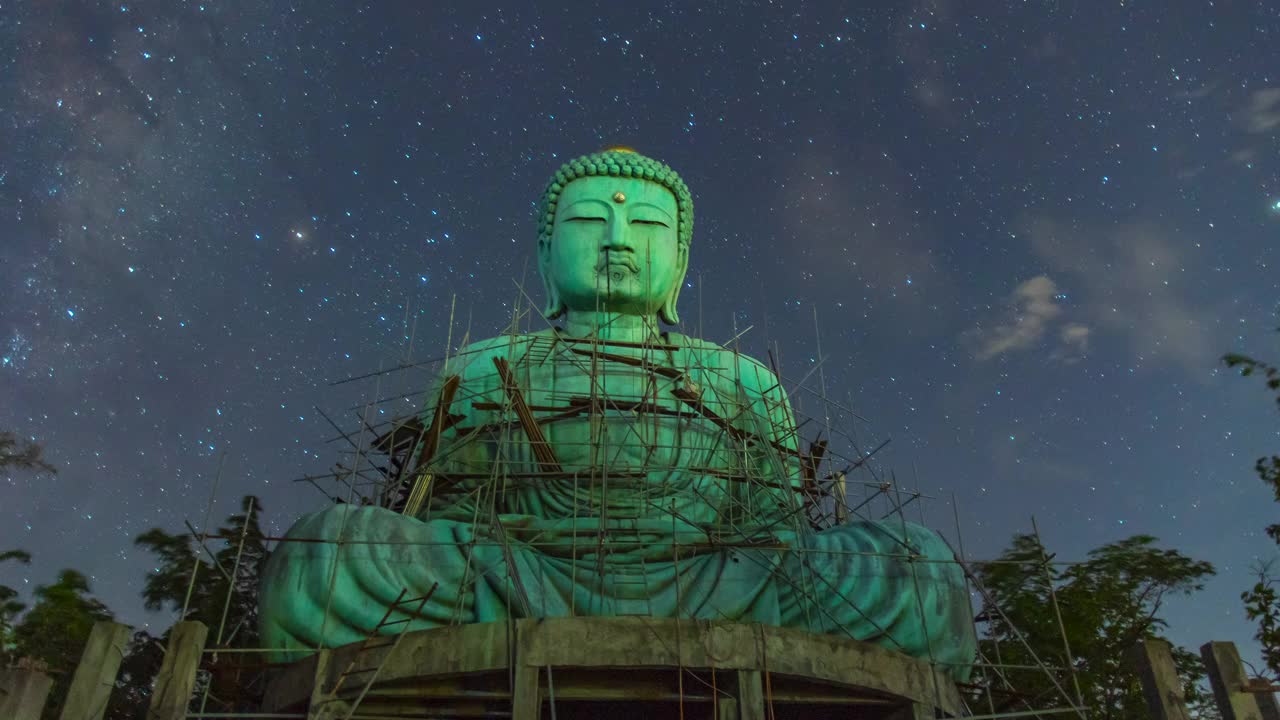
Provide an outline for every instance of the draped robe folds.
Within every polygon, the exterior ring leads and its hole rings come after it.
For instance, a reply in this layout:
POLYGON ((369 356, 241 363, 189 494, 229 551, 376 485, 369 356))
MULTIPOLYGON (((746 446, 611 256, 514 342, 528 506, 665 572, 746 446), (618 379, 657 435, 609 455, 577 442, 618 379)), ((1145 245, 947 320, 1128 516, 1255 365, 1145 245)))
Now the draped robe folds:
MULTIPOLYGON (((654 349, 574 340, 550 332, 496 338, 465 348, 444 372, 462 379, 448 412, 457 421, 442 432, 436 453, 426 461, 431 483, 428 501, 415 518, 382 508, 341 505, 303 517, 271 555, 262 587, 262 637, 279 662, 366 638, 398 598, 430 598, 397 607, 390 620, 405 619, 409 629, 534 617, 637 615, 767 623, 869 641, 935 662, 956 679, 968 679, 976 647, 964 578, 951 550, 937 533, 906 521, 855 521, 815 531, 805 519, 798 490, 803 482, 794 419, 776 377, 754 360, 715 345, 669 332, 654 349), (516 392, 528 405, 554 454, 554 466, 536 451, 511 409, 511 389, 500 380, 493 358, 509 362, 516 392)), ((423 418, 429 423, 436 409, 429 403, 423 418)), ((405 630, 404 622, 382 632, 405 630)))

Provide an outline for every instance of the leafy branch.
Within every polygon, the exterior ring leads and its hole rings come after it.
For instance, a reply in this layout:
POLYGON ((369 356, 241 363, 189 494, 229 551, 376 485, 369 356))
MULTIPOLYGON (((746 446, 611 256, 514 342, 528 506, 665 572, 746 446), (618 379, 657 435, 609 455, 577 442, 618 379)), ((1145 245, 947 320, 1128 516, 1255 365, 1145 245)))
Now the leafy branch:
POLYGON ((13 433, 9 431, 0 431, 0 471, 11 468, 23 470, 32 470, 38 472, 57 473, 56 468, 43 459, 43 447, 33 441, 20 439, 13 433))

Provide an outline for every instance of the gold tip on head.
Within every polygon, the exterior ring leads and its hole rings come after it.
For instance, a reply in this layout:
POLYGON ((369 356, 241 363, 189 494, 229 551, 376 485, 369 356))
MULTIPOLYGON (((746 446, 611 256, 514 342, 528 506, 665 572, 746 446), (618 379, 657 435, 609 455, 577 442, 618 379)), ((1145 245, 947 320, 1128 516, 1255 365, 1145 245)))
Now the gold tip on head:
POLYGON ((623 145, 611 145, 606 147, 600 152, 607 152, 628 153, 637 154, 637 151, 633 148, 623 145))
POLYGON ((626 198, 625 194, 621 191, 617 191, 612 197, 614 202, 620 204, 625 202, 626 198))

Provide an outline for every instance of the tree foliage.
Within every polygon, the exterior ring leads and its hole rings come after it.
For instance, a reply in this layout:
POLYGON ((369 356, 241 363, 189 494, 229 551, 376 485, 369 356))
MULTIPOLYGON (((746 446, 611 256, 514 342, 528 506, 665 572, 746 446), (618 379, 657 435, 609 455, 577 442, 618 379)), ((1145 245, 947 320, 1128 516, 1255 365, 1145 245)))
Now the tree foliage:
POLYGON ((1255 637, 1261 645, 1264 664, 1271 675, 1273 682, 1280 676, 1280 600, 1277 596, 1276 579, 1272 571, 1272 563, 1263 563, 1256 566, 1257 581, 1253 587, 1240 595, 1245 607, 1246 615, 1249 620, 1258 623, 1255 637))
MULTIPOLYGON (((14 625, 18 616, 26 607, 25 603, 20 602, 18 590, 0 584, 0 668, 15 660, 14 652, 16 640, 14 633, 14 625)), ((14 550, 0 552, 0 562, 11 560, 29 564, 31 559, 30 554, 22 550, 14 550)))
MULTIPOLYGON (((42 446, 29 440, 21 440, 11 431, 0 431, 0 472, 12 469, 54 473, 56 469, 44 460, 42 446)), ((0 584, 0 668, 16 659, 15 621, 25 608, 26 604, 20 601, 18 590, 0 584)), ((29 564, 32 557, 24 550, 14 549, 0 552, 0 562, 13 561, 29 564)))
POLYGON ((152 692, 152 684, 159 672, 164 656, 164 641, 143 630, 134 633, 123 657, 112 694, 105 714, 106 720, 146 720, 152 692))
MULTIPOLYGON (((1272 571, 1272 563, 1261 563, 1255 569, 1258 578, 1253 587, 1241 594, 1247 617, 1258 624, 1255 636, 1262 646, 1263 660, 1272 680, 1280 683, 1280 599, 1275 588, 1276 578, 1272 571)), ((1239 369, 1241 376, 1248 377, 1256 374, 1263 378, 1267 390, 1273 394, 1275 402, 1280 406, 1280 371, 1274 366, 1241 354, 1227 354, 1222 359, 1226 367, 1239 369)), ((1280 503, 1280 456, 1272 455, 1257 458, 1254 469, 1257 475, 1272 491, 1276 501, 1280 503)), ((1280 545, 1280 523, 1273 523, 1265 528, 1266 534, 1280 545)))
MULTIPOLYGON (((1010 669, 1002 671, 1010 686, 990 673, 978 686, 981 693, 991 688, 995 710, 1044 709, 1076 704, 1076 682, 1089 716, 1104 720, 1145 720, 1148 714, 1139 679, 1131 663, 1132 648, 1142 639, 1158 638, 1166 625, 1160 614, 1168 597, 1196 592, 1214 571, 1210 564, 1155 546, 1156 538, 1141 534, 1091 550, 1084 562, 1064 567, 1047 562, 1051 557, 1034 535, 1018 534, 997 561, 979 566, 978 577, 987 592, 979 618, 984 627, 979 647, 985 662, 1014 666, 1047 666, 1053 669, 1010 669), (1055 596, 1062 623, 1053 609, 1055 596)), ((1174 655, 1190 704, 1202 710, 1208 705, 1199 685, 1204 670, 1195 654, 1175 646, 1174 655)))
POLYGON ((182 620, 199 620, 209 627, 212 641, 221 626, 224 643, 231 640, 237 647, 253 647, 257 639, 257 607, 259 575, 268 555, 259 522, 260 506, 255 496, 245 496, 242 501, 240 511, 228 517, 216 533, 216 552, 202 548, 197 540, 185 533, 173 534, 157 527, 137 536, 135 543, 155 554, 157 562, 144 583, 143 596, 145 606, 151 610, 171 610, 180 614, 182 620))
MULTIPOLYGON (((147 609, 175 612, 180 620, 197 620, 209 627, 209 644, 237 648, 258 646, 258 581, 268 555, 259 521, 261 510, 257 497, 248 496, 203 545, 189 534, 154 528, 138 536, 134 543, 155 555, 155 563, 144 583, 142 594, 147 609)), ((37 587, 29 610, 15 589, 0 585, 0 668, 24 656, 46 665, 55 680, 43 716, 56 718, 94 622, 113 618, 109 609, 91 595, 88 577, 74 570, 63 570, 54 583, 37 587)), ((169 632, 158 638, 145 631, 135 632, 126 650, 106 714, 108 720, 140 720, 146 716, 152 683, 160 667, 169 632)), ((257 711, 264 678, 262 671, 252 667, 253 654, 223 654, 221 665, 215 663, 200 674, 200 690, 209 689, 206 709, 211 712, 257 711)), ((0 432, 0 468, 56 472, 44 459, 40 445, 19 440, 13 433, 0 432)), ((0 551, 0 561, 30 562, 31 556, 23 550, 0 551)))
POLYGON ((113 615, 102 602, 90 596, 90 585, 87 577, 78 571, 66 569, 60 572, 54 584, 38 586, 34 594, 36 602, 17 627, 14 635, 21 655, 42 659, 55 671, 73 671, 94 623, 101 620, 111 620, 113 615))
POLYGON ((33 658, 47 664, 54 681, 44 712, 46 718, 56 717, 65 699, 71 678, 94 624, 99 621, 112 619, 113 615, 104 604, 91 596, 88 578, 75 570, 62 570, 53 584, 38 586, 34 593, 35 603, 15 628, 14 635, 16 656, 33 658))
MULTIPOLYGON (((1267 389, 1273 393, 1275 402, 1280 406, 1280 370, 1273 366, 1244 355, 1236 354, 1227 354, 1222 358, 1226 367, 1239 369, 1241 376, 1246 377, 1258 374, 1264 379, 1267 389)), ((1255 463, 1255 471, 1261 480, 1272 489, 1276 500, 1280 502, 1280 456, 1272 455, 1258 458, 1255 463)), ((1266 534, 1280 544, 1280 523, 1266 526, 1266 534)))
MULTIPOLYGON (((207 549, 189 534, 169 532, 156 527, 138 536, 135 542, 156 556, 156 564, 144 583, 143 598, 147 609, 175 611, 181 620, 202 621, 209 629, 209 646, 242 648, 258 646, 258 593, 261 573, 268 554, 260 523, 261 507, 256 496, 244 496, 238 512, 227 517, 207 549)), ((214 667, 209 689, 210 702, 226 712, 256 709, 264 678, 260 671, 234 668, 250 656, 222 655, 223 667, 214 667)))
POLYGON ((40 472, 56 473, 56 468, 43 459, 43 447, 32 441, 19 439, 14 433, 7 431, 0 431, 0 471, 11 469, 30 470, 40 472))
MULTIPOLYGON (((11 431, 0 431, 0 472, 12 469, 54 473, 57 469, 43 459, 43 446, 29 440, 21 440, 11 431)), ((18 590, 0 584, 0 668, 18 659, 16 629, 17 618, 26 608, 26 604, 20 600, 18 590)), ((32 556, 23 549, 0 551, 0 562, 13 561, 29 564, 32 556)))
MULTIPOLYGON (((139 535, 134 542, 154 555, 156 560, 144 583, 142 594, 147 609, 174 612, 179 620, 201 620, 209 629, 209 646, 242 648, 258 646, 258 598, 259 576, 268 556, 259 520, 261 508, 256 497, 246 496, 239 507, 202 545, 188 533, 171 533, 157 527, 139 535)), ((46 718, 58 717, 72 675, 94 623, 113 618, 106 606, 91 596, 88 578, 73 570, 63 570, 53 584, 36 587, 33 606, 28 611, 15 590, 0 585, 0 666, 25 656, 47 665, 55 680, 44 714, 46 718)), ((107 720, 143 720, 150 701, 152 683, 160 667, 169 632, 159 637, 137 630, 126 649, 106 713, 107 720)), ((258 711, 265 677, 260 669, 253 667, 254 654, 222 654, 219 661, 204 664, 199 678, 196 707, 204 700, 208 712, 258 711)), ((0 561, 30 562, 30 555, 20 550, 0 552, 0 561)))

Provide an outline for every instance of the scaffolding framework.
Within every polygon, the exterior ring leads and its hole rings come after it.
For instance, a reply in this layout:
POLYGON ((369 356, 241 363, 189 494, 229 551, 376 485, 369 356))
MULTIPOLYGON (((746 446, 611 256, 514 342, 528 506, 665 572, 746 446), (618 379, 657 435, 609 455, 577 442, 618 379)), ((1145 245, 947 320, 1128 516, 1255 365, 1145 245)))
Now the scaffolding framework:
MULTIPOLYGON (((738 348, 746 328, 723 345, 724 366, 688 368, 672 361, 684 347, 658 335, 643 343, 572 338, 556 333, 519 288, 503 354, 479 353, 463 339, 460 352, 426 361, 411 360, 411 347, 394 367, 334 383, 360 381, 371 385, 368 401, 354 409, 354 428, 325 416, 337 434, 328 442, 343 445, 332 473, 297 478, 319 490, 329 502, 379 507, 427 522, 443 508, 464 504, 473 510, 473 524, 489 531, 472 545, 494 545, 509 554, 512 542, 538 551, 538 539, 510 540, 499 519, 511 495, 543 482, 571 482, 584 501, 574 513, 617 518, 608 493, 625 487, 639 515, 652 511, 679 516, 669 486, 653 480, 671 472, 671 464, 651 460, 705 454, 680 469, 709 480, 703 486, 721 488, 722 508, 713 526, 670 531, 675 555, 734 549, 799 554, 804 573, 784 580, 810 613, 821 614, 829 603, 840 602, 861 613, 854 601, 834 591, 799 548, 770 544, 769 531, 814 532, 862 521, 901 523, 924 521, 924 504, 932 498, 917 487, 907 488, 879 461, 890 440, 864 447, 858 428, 866 421, 846 402, 829 397, 820 340, 816 364, 798 380, 781 373, 779 347, 767 351, 773 386, 747 399, 740 370, 749 364, 738 348), (567 392, 532 385, 541 368, 558 365, 580 373, 586 392, 567 392), (577 444, 554 436, 567 422, 609 429, 577 444), (659 442, 663 429, 696 427, 701 446, 659 442), (610 372, 640 379, 641 392, 611 392, 610 372), (616 463, 620 446, 645 450, 645 463, 616 463), (481 389, 466 380, 483 362, 493 383, 481 389), (486 448, 484 468, 458 459, 477 445, 486 448), (713 378, 723 391, 709 395, 697 379, 713 378), (387 407, 417 405, 412 412, 388 414, 387 407), (724 388, 736 388, 739 402, 725 402, 724 388), (437 371, 432 383, 422 382, 422 370, 437 371), (761 416, 784 420, 765 426, 761 416), (791 497, 778 509, 778 496, 791 497)), ((1085 713, 1070 654, 1063 632, 1065 663, 1057 667, 1039 656, 1014 628, 1033 664, 1003 665, 997 643, 992 658, 979 651, 972 683, 960 685, 955 702, 944 703, 940 689, 933 705, 956 717, 993 718, 1085 713), (1018 678, 1029 673, 1047 677, 1060 697, 1053 708, 1020 694, 1018 678)), ((351 657, 336 683, 312 700, 336 701, 344 688, 361 687, 355 698, 343 698, 339 717, 361 718, 361 705, 409 627, 412 602, 425 603, 431 594, 405 600, 406 589, 351 657)), ((233 712, 237 699, 211 697, 214 674, 283 670, 265 661, 272 648, 236 647, 220 626, 204 651, 196 717, 291 717, 287 714, 233 712)), ((600 521, 592 530, 575 531, 571 558, 594 558, 603 574, 613 553, 624 553, 645 541, 600 521)), ((957 510, 955 560, 970 591, 1012 626, 965 557, 957 510)), ((675 673, 676 703, 707 696, 705 667, 675 673)), ((917 564, 937 562, 902 542, 890 553, 872 553, 917 564)), ((209 540, 244 541, 211 533, 207 511, 203 530, 190 532, 203 547, 209 540)), ((277 543, 332 543, 332 539, 267 535, 262 540, 277 543)), ((513 669, 499 695, 514 703, 520 694, 513 669)), ((538 618, 515 574, 515 597, 524 599, 521 617, 538 618)), ((948 669, 933 657, 932 646, 923 661, 935 672, 948 669)), ((611 584, 614 591, 631 594, 622 584, 611 584)), ((328 650, 312 662, 327 662, 328 650)), ((449 345, 454 338, 451 307, 449 345)))

